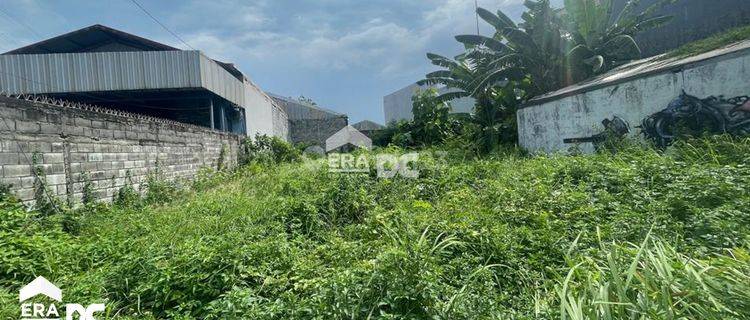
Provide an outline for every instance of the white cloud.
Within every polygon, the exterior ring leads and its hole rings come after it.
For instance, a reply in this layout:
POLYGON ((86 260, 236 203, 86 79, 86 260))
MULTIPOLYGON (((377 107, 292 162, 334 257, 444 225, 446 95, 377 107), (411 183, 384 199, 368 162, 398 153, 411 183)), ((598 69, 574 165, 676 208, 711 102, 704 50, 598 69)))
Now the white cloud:
MULTIPOLYGON (((425 11, 416 15, 415 21, 404 21, 395 16, 373 15, 364 20, 353 16, 347 25, 340 25, 342 17, 332 8, 326 11, 313 11, 303 14, 287 12, 286 20, 271 18, 282 13, 270 8, 265 1, 245 5, 229 0, 222 0, 222 5, 201 1, 193 2, 173 18, 183 24, 198 24, 195 33, 185 35, 189 43, 220 59, 238 62, 248 60, 255 64, 269 64, 278 65, 280 69, 301 68, 313 71, 333 70, 340 71, 357 68, 386 79, 403 77, 407 75, 419 77, 430 65, 423 55, 430 50, 449 55, 460 51, 460 45, 452 39, 456 34, 477 32, 473 0, 423 0, 419 3, 425 11), (196 10, 203 13, 199 21, 194 21, 196 10), (356 25, 357 18, 364 22, 356 25), (456 52, 440 52, 445 50, 453 50, 456 52), (221 29, 216 24, 223 24, 221 29)), ((517 9, 523 0, 502 0, 499 7, 517 9)), ((481 0, 479 5, 497 9, 497 0, 481 0)), ((490 33, 489 28, 483 23, 483 33, 490 33)), ((328 1, 334 6, 343 4, 336 1, 328 1)))

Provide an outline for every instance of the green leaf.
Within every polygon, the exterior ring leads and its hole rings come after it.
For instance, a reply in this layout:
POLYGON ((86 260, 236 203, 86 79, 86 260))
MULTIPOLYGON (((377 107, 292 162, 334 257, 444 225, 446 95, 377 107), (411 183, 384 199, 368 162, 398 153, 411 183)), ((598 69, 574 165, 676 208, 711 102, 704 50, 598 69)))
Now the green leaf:
POLYGON ((455 68, 459 67, 458 63, 448 58, 432 53, 427 53, 427 58, 435 65, 447 68, 455 68))
POLYGON ((577 61, 581 61, 590 58, 595 53, 589 48, 583 44, 579 44, 568 52, 566 56, 567 56, 568 60, 577 61))
POLYGON ((525 72, 520 68, 513 67, 509 68, 500 68, 492 71, 488 73, 483 77, 479 77, 474 83, 470 84, 472 91, 471 95, 474 96, 485 89, 489 86, 492 86, 496 83, 503 80, 519 80, 525 76, 525 72))
POLYGON ((506 45, 499 41, 495 39, 479 35, 459 35, 454 38, 459 42, 470 45, 481 45, 494 50, 499 51, 506 51, 509 49, 506 45))
POLYGON ((615 58, 617 60, 633 60, 641 58, 641 51, 635 40, 631 36, 627 35, 620 35, 615 37, 603 45, 603 51, 607 56, 615 58))
POLYGON ((470 94, 464 91, 454 91, 452 92, 447 92, 445 93, 440 95, 436 98, 438 102, 442 103, 446 103, 456 99, 462 98, 470 96, 470 94))
POLYGON ((463 87, 463 83, 458 80, 450 78, 440 78, 434 77, 436 78, 429 78, 418 81, 417 84, 421 86, 425 86, 444 85, 450 87, 458 88, 463 87))
POLYGON ((661 15, 663 16, 657 16, 638 23, 634 27, 637 32, 641 32, 660 27, 670 22, 673 18, 673 16, 667 16, 661 15))
POLYGON ((525 32, 519 29, 515 28, 504 28, 502 31, 504 36, 509 42, 514 49, 522 51, 526 53, 537 54, 539 53, 539 48, 530 36, 525 32))
POLYGON ((587 44, 591 44, 606 28, 611 15, 611 11, 612 5, 611 0, 565 0, 565 9, 572 21, 573 29, 581 34, 586 40, 587 44))
POLYGON ((496 15, 489 11, 485 9, 480 7, 476 11, 480 18, 481 18, 488 23, 493 26, 496 30, 500 30, 506 27, 508 27, 505 22, 496 15))
POLYGON ((495 68, 503 66, 510 66, 514 65, 519 66, 523 64, 523 56, 515 53, 511 53, 500 57, 488 63, 488 67, 495 68))
POLYGON ((600 71, 604 65, 605 60, 604 59, 601 55, 597 55, 590 58, 583 60, 584 63, 588 65, 592 66, 592 69, 595 73, 600 71))
POLYGON ((426 76, 426 78, 449 78, 454 74, 450 71, 446 70, 439 70, 441 71, 437 71, 429 73, 426 76))
POLYGON ((511 19, 504 13, 500 10, 498 10, 497 13, 497 17, 505 23, 505 27, 517 28, 517 26, 513 21, 512 19, 511 19))

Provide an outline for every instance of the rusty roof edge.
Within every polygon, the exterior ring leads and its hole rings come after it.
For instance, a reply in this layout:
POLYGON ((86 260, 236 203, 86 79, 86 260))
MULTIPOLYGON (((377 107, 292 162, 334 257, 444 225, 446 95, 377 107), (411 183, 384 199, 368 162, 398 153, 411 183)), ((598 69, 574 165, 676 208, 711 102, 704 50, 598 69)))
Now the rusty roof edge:
POLYGON ((680 71, 697 66, 702 65, 714 59, 725 59, 729 56, 746 54, 750 49, 750 40, 745 40, 721 48, 696 55, 685 57, 679 57, 660 60, 664 55, 656 56, 638 60, 609 72, 577 84, 535 97, 519 107, 519 109, 523 109, 541 105, 548 102, 553 101, 587 92, 621 84, 632 80, 670 72, 680 71), (650 63, 659 63, 660 61, 663 65, 655 68, 616 79, 607 81, 597 82, 605 78, 610 77, 618 73, 622 73, 642 65, 650 63))

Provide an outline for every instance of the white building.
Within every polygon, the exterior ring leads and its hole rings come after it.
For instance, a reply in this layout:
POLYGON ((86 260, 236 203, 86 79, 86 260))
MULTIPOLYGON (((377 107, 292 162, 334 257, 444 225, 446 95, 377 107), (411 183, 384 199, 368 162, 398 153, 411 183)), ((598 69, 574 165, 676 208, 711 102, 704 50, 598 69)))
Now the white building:
MULTIPOLYGON (((412 98, 418 90, 425 90, 430 86, 421 86, 417 84, 412 84, 388 95, 384 96, 383 106, 385 117, 385 122, 390 123, 396 121, 413 119, 412 108, 412 98)), ((454 100, 450 102, 452 109, 452 113, 469 113, 473 112, 474 104, 474 99, 466 97, 454 100)), ((442 87, 437 89, 440 95, 451 90, 445 87, 442 87)))

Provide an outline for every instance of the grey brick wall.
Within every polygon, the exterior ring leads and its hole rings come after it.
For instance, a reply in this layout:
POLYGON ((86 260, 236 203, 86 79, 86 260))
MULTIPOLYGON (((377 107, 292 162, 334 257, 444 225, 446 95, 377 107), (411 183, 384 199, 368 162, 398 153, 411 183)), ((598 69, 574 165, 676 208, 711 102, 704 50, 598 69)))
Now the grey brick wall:
POLYGON ((34 178, 31 162, 34 153, 38 155, 37 163, 44 169, 50 190, 61 199, 80 204, 83 189, 82 173, 87 173, 92 183, 96 197, 101 200, 111 200, 113 196, 126 182, 126 176, 130 173, 135 188, 140 190, 148 174, 158 168, 164 178, 172 181, 190 179, 203 167, 217 168, 222 148, 225 148, 225 167, 236 166, 241 136, 214 131, 207 128, 139 116, 107 111, 95 111, 0 96, 0 183, 12 185, 12 189, 19 198, 26 202, 32 202, 34 178))
POLYGON ((334 134, 348 125, 348 119, 346 116, 323 119, 311 119, 289 120, 289 124, 290 138, 293 143, 308 143, 320 146, 324 148, 326 139, 327 139, 334 134))

